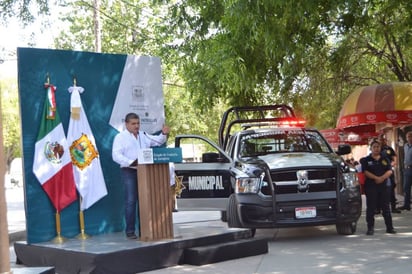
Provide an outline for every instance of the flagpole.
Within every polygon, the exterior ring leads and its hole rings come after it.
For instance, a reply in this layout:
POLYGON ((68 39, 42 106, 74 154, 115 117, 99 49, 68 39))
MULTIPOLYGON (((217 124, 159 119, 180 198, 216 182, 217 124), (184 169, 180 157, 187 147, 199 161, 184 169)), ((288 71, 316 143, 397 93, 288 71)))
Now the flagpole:
POLYGON ((83 107, 80 94, 84 92, 84 88, 77 85, 77 79, 73 76, 73 86, 68 89, 71 94, 71 102, 70 106, 71 112, 67 137, 69 143, 70 149, 69 149, 74 171, 76 184, 79 195, 80 210, 79 211, 79 218, 80 232, 76 237, 83 240, 91 237, 85 233, 84 211, 107 194, 107 191, 99 159, 99 154, 96 147, 94 138, 83 107))
POLYGON ((59 211, 56 211, 55 217, 56 223, 56 229, 57 235, 53 240, 54 243, 62 243, 66 241, 66 239, 62 236, 61 235, 61 228, 60 215, 59 211))
MULTIPOLYGON (((84 217, 84 213, 83 210, 80 210, 79 212, 80 230, 80 234, 76 238, 84 240, 90 237, 89 235, 85 233, 84 217)), ((80 195, 80 206, 82 202, 82 197, 80 195)))
POLYGON ((68 148, 67 141, 57 108, 55 97, 56 87, 50 83, 50 78, 47 72, 44 87, 47 91, 40 123, 40 127, 35 146, 35 151, 33 163, 33 171, 56 210, 55 216, 56 236, 52 241, 55 243, 62 243, 66 240, 61 234, 61 223, 60 214, 62 210, 77 199, 76 189, 73 171, 70 159, 70 154, 65 152, 68 148))

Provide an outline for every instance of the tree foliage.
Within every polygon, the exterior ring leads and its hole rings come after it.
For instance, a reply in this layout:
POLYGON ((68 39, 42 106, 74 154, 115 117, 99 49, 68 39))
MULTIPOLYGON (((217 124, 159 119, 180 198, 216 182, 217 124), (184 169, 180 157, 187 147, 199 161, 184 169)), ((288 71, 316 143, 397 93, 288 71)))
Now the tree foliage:
MULTIPOLYGON (((391 81, 412 81, 411 64, 412 2, 408 0, 391 1, 387 0, 317 0, 309 1, 293 0, 289 1, 279 0, 154 0, 150 1, 126 0, 110 1, 102 0, 99 12, 102 23, 102 52, 142 55, 156 55, 162 59, 164 82, 170 84, 165 86, 166 99, 171 105, 167 107, 168 120, 181 121, 180 113, 173 112, 177 97, 186 111, 189 128, 201 130, 203 124, 213 124, 210 114, 226 106, 260 104, 285 103, 290 105, 313 126, 320 128, 334 127, 341 107, 346 98, 356 87, 391 81), (200 118, 202 122, 197 124, 195 120, 200 118)), ((56 48, 84 50, 90 51, 94 50, 93 16, 94 2, 90 0, 69 1, 71 11, 64 19, 70 28, 56 40, 56 48)))
POLYGON ((257 0, 221 1, 217 0, 205 1, 184 0, 174 4, 168 16, 172 18, 169 33, 183 40, 176 50, 184 57, 179 60, 180 74, 199 105, 204 107, 213 106, 215 98, 228 98, 231 104, 286 103, 291 104, 296 110, 307 118, 309 124, 321 127, 334 127, 342 103, 355 87, 389 81, 409 81, 411 64, 410 44, 411 26, 411 2, 378 0, 372 1, 295 1, 257 0))
POLYGON ((1 100, 2 121, 5 161, 8 167, 13 159, 17 157, 21 156, 21 149, 20 138, 21 134, 20 125, 20 120, 18 103, 17 82, 12 79, 4 79, 0 82, 1 100))
MULTIPOLYGON (((165 8, 151 5, 136 0, 125 2, 121 1, 113 2, 103 2, 100 12, 102 27, 102 51, 108 53, 116 53, 160 56, 162 60, 162 67, 164 83, 165 108, 168 125, 173 129, 170 139, 171 141, 176 133, 187 133, 207 135, 217 140, 217 130, 223 109, 222 103, 216 105, 213 109, 205 110, 192 103, 193 98, 181 80, 175 65, 179 54, 174 50, 173 37, 166 34, 168 21, 164 19, 165 8)), ((55 43, 58 48, 65 49, 74 49, 88 51, 94 51, 94 40, 92 15, 93 11, 93 3, 81 0, 73 3, 73 11, 64 18, 70 27, 68 32, 62 32, 55 43)))
POLYGON ((47 0, 0 0, 0 10, 3 10, 0 14, 0 20, 7 23, 8 19, 12 17, 17 17, 22 23, 27 24, 34 21, 36 15, 45 14, 49 14, 49 1, 47 0))

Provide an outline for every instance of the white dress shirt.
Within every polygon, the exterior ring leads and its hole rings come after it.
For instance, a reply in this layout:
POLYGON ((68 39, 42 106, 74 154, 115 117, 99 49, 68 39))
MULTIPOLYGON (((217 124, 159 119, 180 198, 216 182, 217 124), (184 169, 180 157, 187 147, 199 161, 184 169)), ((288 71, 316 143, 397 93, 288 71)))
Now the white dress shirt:
POLYGON ((139 131, 137 138, 128 130, 124 130, 116 135, 114 139, 112 150, 112 157, 114 161, 120 165, 120 167, 129 167, 137 158, 139 149, 150 148, 150 147, 159 146, 166 142, 167 136, 162 134, 158 135, 150 135, 143 131, 139 131))

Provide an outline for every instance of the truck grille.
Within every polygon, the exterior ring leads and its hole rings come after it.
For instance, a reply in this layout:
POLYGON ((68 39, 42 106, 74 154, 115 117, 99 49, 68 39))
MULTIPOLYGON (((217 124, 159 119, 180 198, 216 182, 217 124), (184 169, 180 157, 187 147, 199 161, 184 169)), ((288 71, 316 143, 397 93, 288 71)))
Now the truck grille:
POLYGON ((282 171, 271 171, 271 178, 274 185, 275 190, 275 194, 283 194, 303 192, 311 192, 334 191, 337 189, 336 184, 337 173, 336 169, 330 168, 325 169, 307 169, 307 179, 303 182, 299 181, 297 175, 297 171, 302 169, 282 171))

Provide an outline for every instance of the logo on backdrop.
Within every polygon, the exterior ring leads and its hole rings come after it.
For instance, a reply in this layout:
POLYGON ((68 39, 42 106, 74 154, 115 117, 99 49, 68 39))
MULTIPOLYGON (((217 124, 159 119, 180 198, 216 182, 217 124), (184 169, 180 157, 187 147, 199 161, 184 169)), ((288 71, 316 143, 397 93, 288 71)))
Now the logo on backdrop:
POLYGON ((132 89, 132 99, 135 100, 144 100, 144 87, 142 86, 133 86, 132 89))
POLYGON ((126 60, 110 119, 109 124, 121 132, 124 128, 124 118, 127 113, 133 112, 139 115, 142 130, 152 134, 161 130, 165 120, 164 107, 164 102, 162 86, 161 69, 160 59, 158 57, 146 56, 135 56, 129 55, 126 60))

